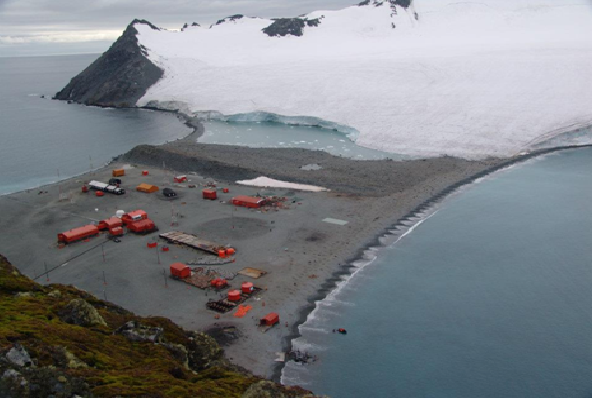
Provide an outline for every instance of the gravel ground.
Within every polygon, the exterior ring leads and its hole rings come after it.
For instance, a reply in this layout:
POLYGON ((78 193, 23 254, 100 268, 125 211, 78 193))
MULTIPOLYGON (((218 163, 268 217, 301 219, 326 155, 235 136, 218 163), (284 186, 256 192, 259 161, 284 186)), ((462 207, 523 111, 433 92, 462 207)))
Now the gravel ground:
MULTIPOLYGON (((191 137, 158 147, 138 146, 107 168, 53 185, 0 197, 0 228, 4 233, 0 245, 0 252, 29 276, 38 277, 37 281, 72 284, 142 315, 163 315, 189 329, 212 329, 215 322, 238 327, 225 351, 233 361, 257 374, 269 377, 273 375, 275 354, 284 348, 309 299, 316 296, 324 283, 362 248, 375 240, 377 235, 444 190, 500 164, 501 160, 469 161, 446 157, 420 161, 354 161, 320 152, 294 149, 261 149, 194 144, 199 128, 191 137), (156 235, 140 236, 125 234, 120 244, 107 241, 104 235, 59 249, 56 245, 56 233, 112 216, 119 210, 145 209, 163 232, 176 230, 199 235, 205 239, 231 245, 237 250, 236 262, 219 267, 234 273, 247 266, 264 269, 269 273, 253 283, 263 289, 260 296, 247 302, 254 308, 245 318, 239 319, 227 314, 217 321, 214 313, 206 310, 204 303, 220 294, 200 290, 166 278, 170 263, 190 261, 204 255, 198 251, 175 246, 167 253, 146 248, 147 241, 157 240, 156 235), (233 207, 228 203, 233 195, 272 191, 279 195, 291 195, 290 191, 253 188, 235 185, 234 180, 253 178, 261 175, 294 182, 329 187, 332 192, 314 193, 297 192, 297 202, 289 202, 290 209, 264 212, 233 207), (122 196, 107 194, 103 197, 80 193, 82 183, 91 179, 109 180, 111 169, 134 163, 123 179, 127 193, 122 196), (142 194, 133 189, 141 182, 174 188, 180 195, 171 201, 160 194, 142 194), (219 201, 201 200, 201 186, 211 179, 218 179, 220 187, 230 187, 230 194, 219 193, 219 201), (281 325, 264 333, 255 327, 258 318, 271 311, 279 312, 282 321, 281 325), (176 174, 187 174, 195 188, 174 185, 171 178, 176 174), (327 217, 348 220, 344 227, 321 221, 327 217), (300 170, 301 166, 314 163, 323 166, 320 170, 300 170), (178 226, 171 226, 172 213, 179 213, 178 226), (58 190, 68 195, 68 201, 58 201, 58 190), (150 176, 141 177, 141 169, 149 169, 150 176), (43 274, 46 266, 50 270, 49 279, 43 274), (167 170, 161 169, 164 160, 167 170)), ((239 276, 232 281, 232 286, 239 287, 246 277, 239 276)))

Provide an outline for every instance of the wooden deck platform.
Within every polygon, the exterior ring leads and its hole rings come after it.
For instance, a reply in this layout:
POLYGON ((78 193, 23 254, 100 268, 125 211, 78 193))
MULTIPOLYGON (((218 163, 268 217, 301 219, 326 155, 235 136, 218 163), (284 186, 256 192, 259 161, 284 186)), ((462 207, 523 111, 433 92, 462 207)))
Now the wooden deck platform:
POLYGON ((182 244, 192 248, 202 250, 213 254, 218 255, 219 250, 225 249, 224 245, 204 240, 194 235, 181 232, 170 232, 166 233, 159 234, 159 237, 171 243, 178 244, 182 244))
POLYGON ((245 294, 241 293, 240 300, 235 302, 230 301, 226 298, 218 300, 210 300, 206 305, 207 309, 215 311, 219 313, 226 313, 232 310, 237 306, 258 293, 262 291, 262 289, 258 287, 253 287, 253 291, 249 294, 245 294))

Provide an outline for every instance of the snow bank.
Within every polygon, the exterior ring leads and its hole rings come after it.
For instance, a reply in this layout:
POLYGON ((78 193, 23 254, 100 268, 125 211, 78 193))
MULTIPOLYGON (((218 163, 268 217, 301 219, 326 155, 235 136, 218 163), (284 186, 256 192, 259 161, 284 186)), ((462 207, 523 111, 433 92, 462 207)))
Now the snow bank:
MULTIPOLYGON (((540 142, 592 124, 592 7, 588 0, 572 0, 567 4, 558 0, 487 0, 460 2, 453 0, 416 0, 408 10, 386 3, 349 7, 339 11, 319 11, 306 15, 308 19, 321 18, 319 27, 305 27, 303 36, 270 37, 260 32, 273 21, 259 18, 245 18, 211 27, 191 27, 182 31, 153 30, 148 25, 136 24, 139 42, 147 48, 151 60, 165 70, 164 77, 149 89, 138 105, 156 101, 182 105, 189 112, 213 110, 232 120, 247 120, 272 114, 293 122, 300 120, 329 121, 339 128, 350 127, 357 144, 385 151, 417 156, 447 154, 473 158, 491 155, 508 155, 536 147, 540 142)), ((580 140, 592 143, 592 136, 580 140)))
POLYGON ((298 184, 269 178, 262 176, 254 179, 248 180, 235 181, 236 183, 242 185, 246 185, 258 187, 273 187, 295 189, 301 190, 305 191, 316 192, 328 191, 328 189, 323 187, 318 186, 298 184))

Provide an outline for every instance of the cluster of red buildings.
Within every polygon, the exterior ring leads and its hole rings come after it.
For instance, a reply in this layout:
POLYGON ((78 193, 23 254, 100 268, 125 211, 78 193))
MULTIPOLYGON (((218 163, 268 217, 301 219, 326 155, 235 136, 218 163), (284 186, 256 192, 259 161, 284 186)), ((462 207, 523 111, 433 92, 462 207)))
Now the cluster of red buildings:
POLYGON ((88 225, 72 229, 72 230, 58 234, 58 242, 63 243, 70 243, 92 237, 97 235, 102 231, 108 231, 111 236, 119 236, 123 235, 123 226, 127 227, 129 231, 139 234, 146 234, 158 230, 153 221, 147 217, 147 213, 142 210, 137 210, 128 213, 124 213, 122 217, 113 217, 106 219, 100 221, 98 225, 88 225))

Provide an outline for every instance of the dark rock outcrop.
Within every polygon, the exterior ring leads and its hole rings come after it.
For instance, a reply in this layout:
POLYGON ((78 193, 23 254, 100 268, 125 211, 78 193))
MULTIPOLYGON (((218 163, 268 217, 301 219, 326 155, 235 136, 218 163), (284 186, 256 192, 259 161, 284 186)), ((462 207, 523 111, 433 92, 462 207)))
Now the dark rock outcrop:
POLYGON ((273 20, 275 21, 269 26, 261 30, 269 36, 285 36, 289 35, 298 36, 303 36, 303 30, 305 26, 313 27, 317 27, 320 23, 320 18, 310 20, 306 19, 298 18, 281 18, 273 20))
POLYGON ((235 14, 217 21, 214 25, 213 25, 209 27, 220 25, 225 22, 229 22, 237 20, 244 18, 244 15, 240 14, 235 14))
POLYGON ((374 1, 368 0, 364 0, 357 5, 360 6, 364 6, 372 4, 376 6, 382 5, 383 3, 387 2, 394 6, 400 6, 404 8, 409 8, 413 0, 372 0, 374 1))
POLYGON ((152 63, 147 57, 147 50, 138 43, 135 23, 144 23, 153 29, 160 30, 146 20, 134 20, 112 46, 81 73, 73 78, 67 86, 55 95, 54 99, 71 101, 90 105, 114 107, 128 107, 135 106, 137 100, 143 96, 148 88, 159 80, 163 76, 163 71, 152 63))

